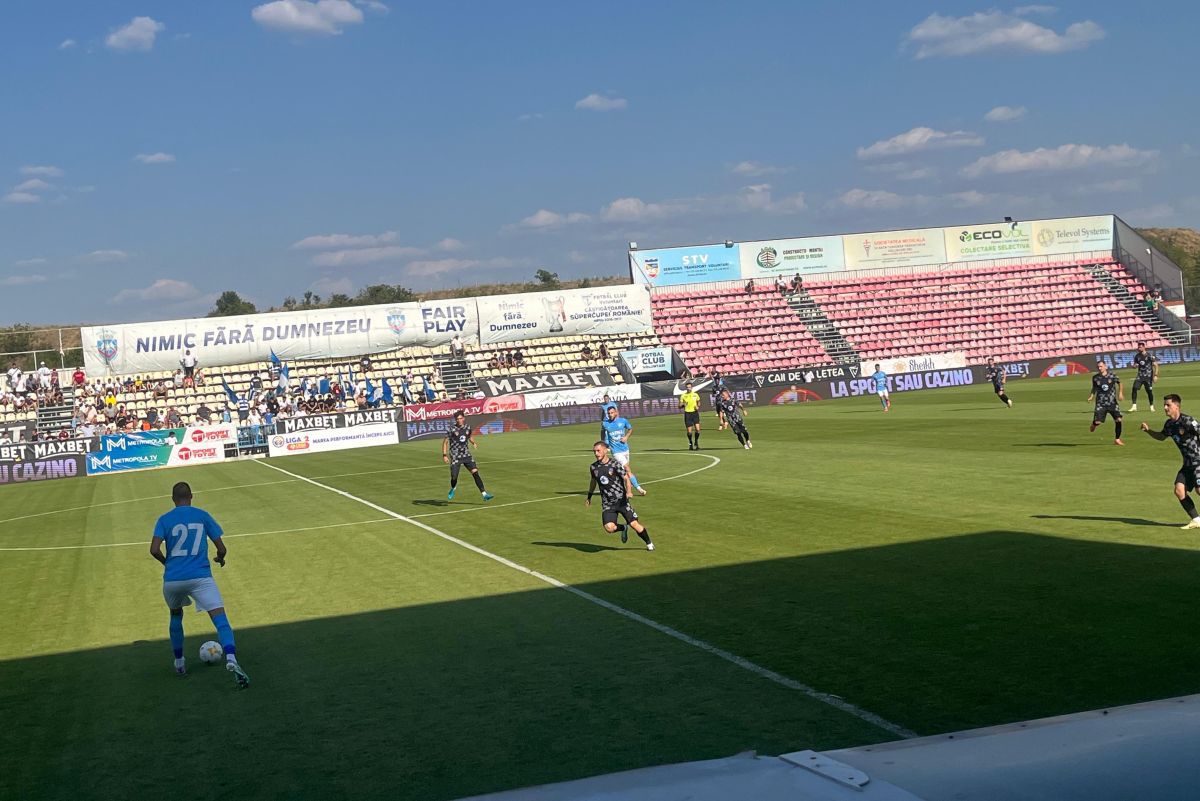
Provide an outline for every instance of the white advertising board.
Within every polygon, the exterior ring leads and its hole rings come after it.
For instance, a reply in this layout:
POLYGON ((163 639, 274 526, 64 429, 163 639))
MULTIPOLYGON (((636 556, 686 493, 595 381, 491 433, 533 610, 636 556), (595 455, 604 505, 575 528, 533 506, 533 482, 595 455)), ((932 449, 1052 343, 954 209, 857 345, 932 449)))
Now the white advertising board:
POLYGON ((478 312, 479 338, 483 345, 534 338, 586 334, 614 334, 642 332, 652 328, 650 296, 645 287, 638 285, 619 286, 481 297, 477 300, 478 312))
MULTIPOLYGON (((594 404, 598 406, 607 394, 612 401, 638 400, 642 397, 641 384, 623 384, 606 387, 596 387, 569 389, 528 394, 525 397, 525 409, 535 409, 594 404)), ((599 411, 597 411, 597 420, 599 420, 599 411)))
POLYGON ((796 274, 819 273, 845 270, 844 244, 841 236, 825 236, 741 243, 740 250, 741 278, 746 279, 773 278, 777 276, 791 277, 796 274))
POLYGON ((276 424, 276 433, 268 436, 268 451, 270 456, 290 456, 392 444, 400 442, 395 409, 386 409, 283 419, 276 424))
POLYGON ((846 268, 850 270, 924 265, 944 263, 946 259, 943 229, 935 228, 856 234, 842 237, 846 268))
POLYGON ((875 371, 875 364, 879 364, 881 370, 889 375, 901 373, 912 373, 933 370, 942 370, 964 368, 968 366, 965 352, 949 352, 944 353, 905 357, 897 357, 870 362, 862 362, 860 375, 864 377, 872 375, 875 371))

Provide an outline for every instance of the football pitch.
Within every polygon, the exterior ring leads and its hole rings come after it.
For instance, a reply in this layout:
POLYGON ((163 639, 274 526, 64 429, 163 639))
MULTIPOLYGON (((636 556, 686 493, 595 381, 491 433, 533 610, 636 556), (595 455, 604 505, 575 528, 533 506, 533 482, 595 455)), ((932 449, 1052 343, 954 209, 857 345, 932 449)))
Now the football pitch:
POLYGON ((595 425, 477 437, 479 468, 496 500, 484 504, 466 472, 451 502, 438 440, 335 453, 0 488, 0 754, 0 798, 198 797, 226 791, 242 797, 443 799, 677 761, 862 744, 1200 692, 1200 633, 1193 617, 1200 574, 1200 532, 1179 530, 1186 520, 1171 492, 1179 451, 1138 431, 1141 420, 1162 428, 1161 393, 1177 392, 1200 413, 1200 369, 1167 365, 1156 389, 1159 411, 1126 414, 1125 448, 1113 446, 1111 421, 1090 435, 1089 376, 1011 382, 1012 410, 1001 406, 987 386, 896 394, 886 415, 872 397, 749 410, 754 449, 746 452, 705 413, 702 452, 689 454, 680 416, 633 420, 633 466, 650 493, 633 501, 658 550, 601 531, 599 500, 584 508, 595 425), (207 615, 185 612, 189 677, 173 675, 159 565, 146 553, 152 527, 181 479, 224 527, 230 552, 227 568, 214 568, 252 687, 239 693, 227 672, 197 662, 198 645, 216 636, 207 615))

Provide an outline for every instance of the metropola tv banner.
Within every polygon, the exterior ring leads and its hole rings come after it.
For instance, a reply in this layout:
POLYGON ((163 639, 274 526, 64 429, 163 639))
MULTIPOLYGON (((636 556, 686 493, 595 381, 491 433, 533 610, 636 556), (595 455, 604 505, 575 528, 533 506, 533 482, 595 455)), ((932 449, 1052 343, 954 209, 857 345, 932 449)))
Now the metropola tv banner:
POLYGON ((176 428, 141 432, 131 432, 100 437, 98 450, 87 454, 86 471, 88 475, 96 475, 144 469, 213 463, 223 461, 225 457, 224 445, 220 442, 197 442, 187 439, 185 428, 176 428))
POLYGON ((1022 257, 1063 256, 1112 252, 1114 245, 1114 218, 1110 215, 1042 220, 973 224, 940 228, 926 228, 734 243, 728 248, 724 244, 630 251, 631 274, 635 282, 664 286, 718 281, 758 279, 865 269, 907 267, 1022 257))

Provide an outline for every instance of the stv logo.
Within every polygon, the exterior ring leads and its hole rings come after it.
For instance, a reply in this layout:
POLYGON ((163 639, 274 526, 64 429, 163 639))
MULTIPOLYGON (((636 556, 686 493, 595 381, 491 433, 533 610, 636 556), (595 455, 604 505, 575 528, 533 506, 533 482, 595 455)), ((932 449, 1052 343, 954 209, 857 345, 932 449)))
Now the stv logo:
POLYGON ((108 329, 100 329, 96 345, 97 351, 106 361, 110 361, 116 357, 119 349, 117 337, 115 333, 108 329))
POLYGON ((403 334, 407 326, 406 316, 403 310, 399 308, 392 308, 387 311, 387 322, 388 326, 395 334, 399 336, 403 334))

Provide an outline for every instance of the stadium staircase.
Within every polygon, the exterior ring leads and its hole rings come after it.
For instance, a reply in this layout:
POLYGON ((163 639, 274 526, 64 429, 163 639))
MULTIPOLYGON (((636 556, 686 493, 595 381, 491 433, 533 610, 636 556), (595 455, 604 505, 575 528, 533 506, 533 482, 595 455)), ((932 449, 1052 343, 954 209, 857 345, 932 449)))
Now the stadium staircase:
POLYGON ((802 287, 788 297, 787 302, 800 318, 813 336, 820 343, 835 364, 858 364, 861 360, 858 354, 848 340, 844 337, 836 324, 828 318, 806 289, 802 287))
POLYGON ((479 384, 466 360, 462 358, 442 357, 434 357, 439 370, 443 386, 450 397, 456 397, 462 393, 473 395, 479 388, 479 384))
POLYGON ((1127 273, 1124 267, 1118 264, 1096 264, 1087 268, 1091 276, 1109 291, 1123 305, 1148 325, 1155 333, 1174 345, 1185 345, 1190 341, 1190 330, 1174 330, 1158 315, 1162 312, 1151 311, 1145 304, 1145 287, 1135 278, 1127 273))
POLYGON ((39 406, 36 413, 36 426, 38 431, 57 435, 61 430, 71 430, 74 413, 74 387, 67 386, 62 388, 64 403, 51 406, 39 406))

